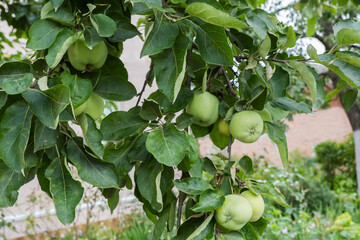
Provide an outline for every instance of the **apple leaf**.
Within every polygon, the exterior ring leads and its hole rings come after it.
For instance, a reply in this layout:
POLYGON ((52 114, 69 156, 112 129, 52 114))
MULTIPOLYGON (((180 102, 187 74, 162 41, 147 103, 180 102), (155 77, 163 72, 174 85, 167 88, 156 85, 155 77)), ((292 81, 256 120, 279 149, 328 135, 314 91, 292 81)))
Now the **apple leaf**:
POLYGON ((16 172, 7 167, 5 163, 0 160, 0 186, 1 184, 0 193, 0 208, 10 207, 10 206, 14 205, 18 197, 18 191, 20 188, 25 182, 25 178, 22 173, 18 172, 16 172))
POLYGON ((247 239, 261 240, 261 236, 260 235, 254 227, 254 226, 249 222, 245 224, 245 226, 240 229, 240 231, 246 238, 247 239))
POLYGON ((357 99, 358 94, 358 90, 356 89, 351 89, 347 91, 346 91, 342 97, 342 100, 345 111, 349 111, 355 103, 357 99))
POLYGON ((90 49, 91 49, 102 41, 104 40, 102 39, 104 38, 100 37, 95 28, 89 27, 84 29, 84 37, 85 41, 84 42, 86 46, 90 49))
POLYGON ((281 98, 277 98, 270 102, 270 103, 272 107, 281 109, 287 111, 294 111, 298 112, 311 113, 312 111, 310 107, 305 103, 303 102, 299 102, 299 103, 294 100, 287 97, 283 97, 281 98))
POLYGON ((246 156, 244 156, 240 159, 238 163, 241 167, 243 169, 244 169, 247 175, 250 175, 254 173, 253 163, 252 159, 248 156, 244 155, 246 156))
POLYGON ((46 62, 49 66, 49 67, 53 69, 54 68, 58 65, 63 58, 63 57, 70 46, 79 39, 79 34, 74 34, 74 32, 67 28, 65 28, 57 35, 56 39, 49 49, 47 54, 45 58, 46 62))
POLYGON ((200 197, 199 202, 192 207, 191 210, 195 212, 209 212, 213 211, 218 208, 221 207, 225 200, 225 197, 221 194, 219 189, 213 190, 209 189, 201 193, 200 197))
POLYGON ((64 225, 69 224, 73 222, 75 218, 75 209, 78 204, 81 200, 83 195, 84 190, 82 187, 80 182, 74 180, 65 165, 64 160, 57 158, 52 160, 51 164, 48 167, 45 172, 45 176, 50 180, 50 190, 55 206, 57 216, 64 225))
POLYGON ((103 136, 101 132, 96 126, 94 119, 90 116, 86 114, 81 114, 78 118, 81 127, 83 132, 84 137, 88 146, 98 157, 103 158, 104 151, 104 147, 102 143, 101 142, 103 138, 103 136))
POLYGON ((10 169, 19 172, 23 169, 25 165, 25 161, 24 156, 26 147, 28 143, 30 133, 31 123, 32 118, 33 114, 30 109, 28 105, 23 101, 19 101, 7 108, 4 114, 1 119, 0 126, 0 159, 2 159, 10 169))
POLYGON ((214 212, 212 212, 206 219, 187 239, 187 240, 200 239, 204 239, 204 238, 200 236, 203 236, 203 231, 209 228, 207 227, 210 227, 212 229, 214 229, 214 221, 210 221, 213 220, 214 212))
POLYGON ((175 166, 181 162, 185 156, 189 147, 189 142, 186 136, 185 132, 177 130, 174 124, 168 123, 163 126, 152 131, 149 135, 146 142, 146 148, 149 152, 153 154, 157 161, 165 165, 170 166, 175 166))
POLYGON ((0 91, 0 111, 2 108, 6 103, 8 96, 4 91, 0 91))
POLYGON ((141 51, 141 57, 148 55, 153 55, 162 52, 164 49, 172 47, 174 43, 179 32, 178 23, 172 23, 167 20, 163 14, 159 13, 150 31, 146 37, 143 47, 141 51))
POLYGON ((236 29, 240 31, 244 28, 248 28, 248 25, 244 22, 234 17, 229 14, 218 9, 204 2, 195 2, 190 4, 186 7, 185 12, 192 16, 198 17, 199 18, 203 21, 217 26, 236 29))
POLYGON ((64 85, 59 84, 45 91, 41 91, 36 89, 31 89, 26 91, 22 93, 22 95, 28 103, 35 116, 46 126, 53 129, 57 127, 59 120, 59 115, 66 107, 70 102, 70 92, 68 87, 64 85))
POLYGON ((7 78, 3 79, 2 83, 2 87, 5 91, 7 94, 12 95, 21 93, 31 86, 34 77, 32 73, 25 73, 25 75, 21 76, 20 76, 17 78, 7 78))
POLYGON ((114 168, 115 168, 113 164, 105 162, 92 156, 93 155, 88 154, 82 143, 83 142, 81 138, 75 138, 68 141, 66 148, 67 156, 71 163, 75 166, 78 171, 79 177, 83 180, 97 187, 102 188, 119 188, 119 179, 114 168))
POLYGON ((90 20, 93 26, 101 37, 111 37, 115 32, 117 28, 116 25, 115 21, 109 17, 103 14, 92 14, 91 12, 90 16, 90 20))
POLYGON ((26 47, 34 50, 41 50, 49 48, 53 43, 55 40, 57 35, 61 32, 63 28, 58 24, 50 20, 45 19, 41 19, 32 24, 29 30, 29 38, 27 42, 26 47))
POLYGON ((277 145, 281 160, 284 168, 287 169, 288 165, 288 150, 286 137, 284 133, 279 127, 272 123, 266 121, 263 123, 265 123, 268 130, 268 135, 271 140, 277 145))
POLYGON ((69 71, 65 71, 61 73, 60 77, 63 84, 67 86, 70 90, 70 96, 72 105, 74 109, 78 107, 87 101, 88 100, 92 92, 92 88, 93 88, 91 81, 89 79, 81 78, 76 75, 71 75, 69 71))
POLYGON ((309 70, 306 64, 301 62, 298 62, 294 60, 289 61, 289 63, 292 67, 300 73, 308 87, 310 91, 312 96, 312 100, 313 104, 315 104, 317 96, 317 90, 316 81, 314 76, 309 70))
POLYGON ((34 142, 34 152, 37 152, 38 150, 50 148, 56 144, 59 131, 58 128, 56 130, 49 128, 41 123, 37 118, 35 123, 34 142))
POLYGON ((54 21, 58 22, 64 25, 71 26, 75 25, 74 24, 74 15, 70 11, 65 8, 61 8, 57 7, 55 10, 51 1, 50 1, 46 3, 41 10, 41 19, 50 19, 54 21))
POLYGON ((162 195, 160 187, 161 173, 163 170, 163 165, 159 163, 153 159, 149 159, 151 160, 143 162, 140 166, 136 168, 135 175, 135 180, 137 189, 138 188, 139 192, 151 205, 156 211, 161 211, 163 207, 162 195))
POLYGON ((246 187, 256 194, 260 194, 269 198, 284 207, 290 207, 290 205, 288 205, 284 196, 271 182, 267 181, 266 182, 250 179, 246 181, 246 187))
POLYGON ((266 11, 259 9, 254 9, 256 10, 248 11, 246 14, 246 21, 253 30, 258 37, 262 40, 266 38, 268 30, 272 30, 277 31, 277 30, 272 21, 269 19, 268 14, 266 11))
POLYGON ((144 121, 139 115, 140 111, 140 107, 136 107, 131 109, 127 112, 123 111, 119 111, 113 112, 103 119, 101 124, 100 131, 102 132, 104 140, 111 141, 117 141, 121 140, 146 128, 149 122, 144 121))
POLYGON ((118 12, 110 12, 109 16, 114 20, 117 26, 117 28, 113 36, 112 36, 108 39, 112 42, 123 42, 128 39, 130 39, 140 34, 140 33, 135 26, 131 24, 130 20, 126 17, 122 16, 122 14, 118 12))
POLYGON ((195 30, 196 34, 196 38, 195 40, 198 47, 201 56, 206 63, 219 65, 230 66, 233 64, 233 54, 231 49, 227 41, 227 37, 225 33, 225 29, 222 27, 212 25, 202 21, 198 19, 191 19, 184 22, 195 30))
POLYGON ((204 180, 200 178, 194 177, 189 177, 191 178, 187 178, 180 180, 175 180, 174 183, 175 187, 179 189, 179 190, 188 194, 194 195, 198 195, 205 191, 205 190, 212 189, 214 188, 209 183, 204 180))
POLYGON ((142 105, 141 109, 140 114, 139 114, 142 119, 149 121, 156 120, 157 118, 162 116, 162 114, 158 103, 153 100, 147 100, 145 99, 142 105))
POLYGON ((52 4, 55 10, 56 12, 57 10, 62 4, 64 0, 50 0, 50 1, 52 4))
POLYGON ((25 80, 28 73, 29 75, 30 71, 30 65, 26 63, 18 62, 7 62, 1 65, 0 66, 0 88, 5 88, 2 86, 5 79, 7 79, 7 82, 12 81, 16 82, 25 80))
POLYGON ((190 41, 185 35, 179 34, 174 44, 171 48, 165 50, 156 56, 154 60, 154 73, 156 77, 157 84, 159 88, 167 97, 171 102, 175 101, 178 95, 185 76, 187 50, 190 45, 190 41))
POLYGON ((206 219, 204 215, 200 217, 192 216, 194 217, 189 217, 180 227, 177 232, 177 234, 173 239, 173 240, 177 240, 190 239, 189 237, 194 240, 196 239, 199 240, 208 239, 212 239, 214 236, 214 229, 215 221, 213 217, 213 213, 211 213, 206 219))

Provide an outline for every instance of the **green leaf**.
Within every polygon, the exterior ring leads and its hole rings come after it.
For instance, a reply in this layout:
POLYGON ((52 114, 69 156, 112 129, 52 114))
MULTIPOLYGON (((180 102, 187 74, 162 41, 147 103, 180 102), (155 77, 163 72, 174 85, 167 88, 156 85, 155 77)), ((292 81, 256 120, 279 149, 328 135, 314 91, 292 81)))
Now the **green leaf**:
POLYGON ((179 34, 174 44, 170 49, 166 49, 155 57, 154 62, 154 72, 156 80, 158 87, 162 93, 164 93, 171 102, 175 101, 180 91, 182 83, 184 79, 186 68, 186 62, 187 50, 190 45, 190 41, 185 35, 179 34))
POLYGON ((45 91, 40 91, 35 89, 31 89, 26 91, 22 93, 22 95, 28 103, 32 111, 37 118, 46 126, 53 129, 57 127, 59 120, 59 116, 62 111, 66 108, 70 101, 70 93, 69 88, 64 85, 59 84, 45 91))
POLYGON ((47 127, 40 122, 37 118, 35 123, 34 142, 34 152, 36 152, 42 149, 46 149, 51 147, 55 145, 57 141, 57 138, 59 133, 58 129, 54 130, 47 127))
POLYGON ((118 141, 133 134, 143 130, 147 127, 148 123, 143 120, 139 115, 140 109, 139 107, 135 107, 127 112, 119 111, 113 112, 103 119, 100 129, 103 135, 103 140, 112 141, 118 141))
POLYGON ((360 67, 355 66, 346 62, 339 60, 335 60, 329 65, 326 66, 333 71, 350 85, 357 88, 358 89, 360 89, 360 74, 358 74, 360 71, 360 67))
POLYGON ((214 213, 215 212, 212 212, 201 225, 197 228, 196 229, 186 240, 197 240, 204 239, 203 232, 208 230, 209 226, 213 231, 214 227, 213 228, 214 221, 210 221, 213 219, 214 213))
POLYGON ((10 81, 14 81, 14 83, 17 83, 18 81, 22 82, 26 81, 27 77, 26 76, 31 73, 30 72, 30 65, 26 63, 18 62, 9 62, 2 64, 0 67, 0 88, 4 88, 2 83, 6 80, 9 84, 10 81))
POLYGON ((96 85, 94 91, 99 95, 105 99, 116 101, 124 101, 132 99, 136 94, 136 89, 133 84, 128 81, 128 74, 121 60, 115 57, 109 55, 104 65, 101 70, 100 75, 96 79, 97 84, 96 85))
POLYGON ((243 170, 244 168, 244 172, 245 171, 247 175, 250 175, 254 173, 253 162, 251 158, 245 155, 246 156, 244 156, 240 159, 238 163, 243 170))
POLYGON ((347 20, 342 20, 336 23, 333 27, 334 34, 336 37, 338 33, 343 29, 352 29, 358 31, 360 31, 360 29, 359 22, 357 20, 353 19, 349 19, 347 20))
POLYGON ((64 0, 50 0, 55 10, 56 11, 62 4, 64 0))
POLYGON ((24 168, 25 164, 24 156, 30 133, 31 124, 31 120, 33 115, 28 105, 24 102, 17 102, 7 108, 1 120, 0 125, 0 157, 6 164, 9 168, 17 172, 19 172, 24 168))
POLYGON ((296 34, 292 27, 291 26, 286 28, 287 30, 286 36, 287 38, 286 43, 284 47, 285 49, 287 48, 291 48, 295 46, 296 44, 296 34))
POLYGON ((148 161, 144 162, 136 169, 135 174, 135 179, 136 185, 141 195, 151 204, 152 208, 159 212, 163 209, 163 204, 162 195, 160 187, 161 173, 163 170, 163 165, 159 164, 155 159, 151 159, 148 161))
POLYGON ((64 160, 58 158, 54 159, 46 170, 45 175, 50 181, 50 190, 55 206, 57 216, 61 223, 65 225, 69 224, 73 222, 75 218, 75 209, 78 204, 81 200, 83 195, 84 190, 82 187, 80 182, 74 180, 65 165, 64 160))
POLYGON ((169 218, 170 210, 170 206, 168 206, 161 212, 157 221, 154 227, 153 236, 152 240, 153 239, 161 239, 161 237, 163 233, 166 226, 166 224, 169 218))
POLYGON ((84 136, 84 137, 88 146, 98 157, 102 158, 104 153, 104 147, 102 143, 101 142, 103 138, 103 136, 100 130, 96 128, 96 124, 93 118, 86 114, 83 114, 78 117, 84 136))
POLYGON ((179 129, 184 129, 190 126, 192 123, 194 119, 194 116, 186 113, 187 112, 184 112, 176 118, 176 127, 179 129))
POLYGON ((122 14, 118 12, 112 12, 108 15, 116 22, 117 28, 113 36, 112 36, 108 39, 112 42, 123 42, 128 39, 130 39, 138 35, 140 35, 140 33, 135 26, 131 24, 130 20, 126 17, 122 16, 122 14))
POLYGON ((345 52, 338 52, 335 54, 335 58, 344 62, 348 63, 357 67, 360 67, 360 56, 359 54, 348 51, 343 51, 345 52))
POLYGON ((222 27, 215 26, 196 19, 191 20, 193 21, 187 20, 186 19, 186 23, 194 29, 196 33, 196 37, 195 41, 199 49, 200 54, 206 63, 219 65, 230 66, 233 64, 233 54, 231 49, 228 43, 227 37, 225 33, 225 29, 222 27))
POLYGON ((142 3, 146 5, 149 9, 156 9, 160 11, 164 11, 165 10, 162 5, 162 1, 160 0, 133 0, 134 3, 142 3))
POLYGON ((189 143, 185 133, 182 131, 178 131, 174 125, 174 124, 169 123, 161 127, 152 131, 149 135, 146 142, 146 148, 149 152, 153 154, 157 161, 165 165, 170 166, 175 166, 181 162, 185 156, 188 148, 189 148, 189 143))
POLYGON ((187 178, 180 180, 175 180, 174 183, 175 187, 179 189, 179 190, 188 194, 195 195, 201 194, 203 192, 208 189, 213 189, 213 187, 209 183, 204 180, 200 178, 194 177, 189 177, 191 178, 187 178))
POLYGON ((84 32, 85 45, 90 49, 91 49, 102 41, 104 40, 102 39, 104 38, 100 37, 95 28, 90 27, 85 29, 84 32))
POLYGON ((284 207, 290 207, 286 202, 285 198, 275 186, 270 182, 266 181, 267 182, 261 181, 257 181, 252 179, 246 181, 246 187, 256 194, 260 194, 269 198, 284 207))
POLYGON ((7 78, 3 79, 2 83, 2 87, 5 91, 7 94, 12 95, 21 93, 27 89, 28 88, 29 88, 33 81, 33 74, 29 73, 24 73, 26 74, 22 76, 17 78, 7 78))
POLYGON ((269 52, 271 47, 271 40, 269 36, 267 34, 265 38, 262 42, 259 47, 259 55, 263 58, 265 59, 269 52))
POLYGON ((262 40, 266 38, 267 32, 269 30, 273 30, 277 31, 277 30, 272 22, 268 17, 268 13, 260 9, 257 9, 252 11, 248 11, 246 15, 246 20, 250 27, 252 27, 256 35, 262 40))
POLYGON ((149 121, 156 120, 157 118, 162 116, 162 114, 158 103, 153 100, 150 99, 150 100, 145 99, 143 104, 141 108, 140 114, 139 114, 141 118, 147 121, 149 121))
POLYGON ((272 123, 266 121, 265 123, 268 130, 268 135, 271 140, 277 145, 281 160, 284 168, 287 169, 288 165, 288 150, 286 137, 284 133, 279 127, 272 123))
POLYGON ((7 167, 5 163, 0 160, 0 186, 1 184, 0 193, 0 208, 3 208, 13 206, 17 200, 18 196, 18 191, 23 184, 25 184, 25 178, 22 173, 19 173, 14 171, 7 167))
POLYGON ((213 190, 209 189, 200 194, 199 202, 192 207, 191 210, 195 212, 209 212, 213 211, 221 206, 225 200, 225 197, 221 194, 219 189, 213 190))
POLYGON ((65 28, 58 34, 55 41, 51 46, 48 51, 48 53, 45 58, 46 62, 49 66, 52 69, 56 67, 60 62, 70 46, 79 39, 79 34, 74 34, 74 32, 67 28, 65 28))
POLYGON ((259 240, 261 240, 261 236, 260 235, 257 231, 251 224, 249 221, 244 227, 240 229, 240 232, 244 235, 246 239, 259 240))
POLYGON ((344 28, 339 31, 336 36, 337 43, 339 47, 341 46, 360 43, 360 31, 357 31, 353 29, 344 28))
POLYGON ((150 32, 146 37, 143 47, 141 51, 141 57, 148 55, 156 54, 162 52, 164 49, 172 47, 178 35, 179 31, 178 24, 176 23, 172 23, 167 20, 163 14, 159 13, 154 23, 150 32))
POLYGON ((73 106, 74 109, 86 102, 86 101, 90 96, 92 92, 92 84, 90 80, 88 79, 81 78, 76 75, 72 75, 67 71, 65 71, 61 73, 60 77, 63 84, 67 86, 70 90, 70 94, 71 102, 73 106))
POLYGON ((103 37, 111 37, 115 32, 117 28, 115 21, 113 20, 109 17, 103 14, 92 14, 91 12, 90 16, 90 20, 92 24, 97 31, 100 36, 103 37))
POLYGON ((275 108, 279 108, 286 111, 294 111, 298 112, 311 113, 312 111, 310 107, 305 103, 303 102, 299 102, 299 103, 294 100, 287 97, 283 97, 281 98, 277 98, 270 102, 271 106, 275 108))
POLYGON ((317 92, 316 81, 314 76, 309 70, 306 64, 304 63, 298 62, 294 60, 289 61, 289 63, 292 67, 300 73, 308 87, 310 91, 312 96, 312 100, 313 104, 315 104, 317 96, 317 92))
POLYGON ((4 91, 0 91, 0 111, 2 108, 6 103, 8 96, 4 91))
POLYGON ((32 24, 29 30, 29 38, 27 42, 26 47, 34 50, 41 50, 49 48, 53 43, 55 40, 57 35, 61 32, 62 28, 61 26, 54 22, 50 20, 47 20, 41 19, 32 24))
POLYGON ((306 33, 306 37, 310 37, 314 35, 316 33, 316 29, 315 29, 317 21, 318 20, 316 16, 311 17, 313 18, 308 18, 307 20, 306 33))
POLYGON ((46 3, 41 10, 41 19, 50 19, 60 23, 64 25, 71 26, 75 25, 74 24, 74 16, 70 11, 65 8, 58 8, 58 6, 55 10, 51 1, 50 1, 46 3))
POLYGON ((277 67, 271 79, 270 78, 270 83, 274 97, 274 98, 278 98, 283 97, 286 95, 286 90, 289 85, 290 81, 289 80, 289 73, 281 68, 282 67, 277 67))
POLYGON ((248 28, 248 25, 244 22, 234 17, 229 14, 222 11, 214 7, 203 2, 195 2, 190 4, 186 7, 185 12, 192 16, 198 17, 199 18, 203 21, 217 26, 236 29, 240 31, 244 28, 248 28))
POLYGON ((118 176, 114 170, 114 165, 100 160, 88 154, 82 145, 82 140, 83 139, 79 138, 69 140, 66 147, 67 157, 76 168, 78 170, 79 176, 81 179, 97 187, 102 188, 119 188, 119 181, 118 176))
POLYGON ((176 237, 172 239, 174 240, 181 240, 188 239, 189 236, 192 235, 192 240, 197 240, 212 239, 214 236, 214 226, 215 222, 212 215, 211 213, 209 217, 205 219, 205 216, 197 217, 198 216, 189 217, 188 220, 183 223, 178 230, 176 237), (199 229, 198 231, 196 230, 199 229))
POLYGON ((260 219, 255 222, 251 222, 250 224, 254 227, 259 234, 262 235, 267 226, 268 222, 267 220, 262 217, 260 219))
POLYGON ((354 89, 349 89, 351 90, 346 91, 342 97, 342 101, 345 111, 349 111, 355 103, 357 99, 358 94, 358 90, 354 89))

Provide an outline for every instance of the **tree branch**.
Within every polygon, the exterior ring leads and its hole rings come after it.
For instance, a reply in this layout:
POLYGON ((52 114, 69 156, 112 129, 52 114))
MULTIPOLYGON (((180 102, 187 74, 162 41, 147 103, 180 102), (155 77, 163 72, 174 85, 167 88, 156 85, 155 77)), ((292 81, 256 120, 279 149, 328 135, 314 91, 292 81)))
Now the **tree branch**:
POLYGON ((146 86, 148 83, 150 81, 153 70, 154 65, 153 62, 150 66, 150 68, 146 76, 146 78, 143 85, 142 89, 138 95, 138 99, 136 105, 137 106, 139 105, 141 98, 145 90, 146 86))
POLYGON ((229 163, 231 160, 231 154, 232 140, 232 136, 230 133, 229 137, 228 150, 227 148, 228 153, 229 163))
MULTIPOLYGON (((184 192, 180 191, 179 194, 179 199, 177 215, 177 228, 179 228, 181 224, 181 218, 183 202, 184 202, 186 195, 184 192)), ((182 176, 181 176, 180 180, 190 177, 189 173, 187 172, 182 172, 182 176)))
POLYGON ((220 67, 227 82, 227 84, 229 88, 231 94, 237 98, 238 98, 238 96, 236 92, 234 90, 231 83, 229 78, 228 77, 226 72, 223 66, 220 67))

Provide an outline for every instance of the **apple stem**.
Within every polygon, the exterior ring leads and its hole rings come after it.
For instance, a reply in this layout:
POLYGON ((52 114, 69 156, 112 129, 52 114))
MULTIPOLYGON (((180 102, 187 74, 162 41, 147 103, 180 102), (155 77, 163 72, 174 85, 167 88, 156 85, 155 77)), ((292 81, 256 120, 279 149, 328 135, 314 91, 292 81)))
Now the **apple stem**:
POLYGON ((153 65, 153 63, 151 63, 150 68, 146 76, 146 78, 143 85, 142 89, 138 95, 138 99, 136 105, 137 106, 139 105, 141 98, 145 90, 147 83, 150 81, 153 70, 154 63, 153 65))

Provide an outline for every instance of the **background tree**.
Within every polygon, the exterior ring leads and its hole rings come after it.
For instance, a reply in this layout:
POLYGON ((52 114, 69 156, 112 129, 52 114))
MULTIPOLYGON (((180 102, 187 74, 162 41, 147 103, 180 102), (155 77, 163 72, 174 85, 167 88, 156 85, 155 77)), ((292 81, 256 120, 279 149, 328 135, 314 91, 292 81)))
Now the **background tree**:
MULTIPOLYGON (((288 163, 288 152, 285 134, 278 124, 290 111, 308 113, 321 107, 325 101, 324 81, 306 62, 323 64, 342 78, 343 84, 357 92, 360 87, 356 52, 343 50, 335 46, 347 46, 360 43, 358 24, 355 20, 337 22, 334 26, 337 43, 325 54, 319 55, 311 45, 306 49, 311 58, 287 55, 286 49, 294 47, 299 36, 294 29, 279 22, 276 16, 258 8, 264 1, 215 1, 210 0, 128 1, 74 1, 53 0, 41 3, 40 19, 18 26, 15 31, 21 36, 28 32, 27 48, 36 51, 30 59, 5 63, 0 66, 0 177, 0 207, 11 206, 16 202, 19 188, 36 176, 42 189, 53 199, 59 220, 66 225, 75 219, 75 208, 83 196, 82 180, 100 189, 112 211, 119 203, 119 191, 125 187, 133 190, 149 219, 154 222, 153 239, 160 239, 163 233, 178 229, 175 239, 210 239, 214 238, 259 239, 267 224, 265 218, 249 216, 260 209, 248 210, 248 216, 235 225, 224 224, 237 218, 236 211, 224 216, 229 209, 226 199, 232 199, 243 209, 242 203, 253 208, 251 200, 263 195, 284 206, 288 206, 284 197, 270 181, 260 181, 252 178, 253 168, 252 160, 247 156, 237 159, 231 159, 231 145, 235 138, 244 142, 253 142, 265 132, 277 146, 285 169, 288 163), (151 57, 151 64, 141 92, 137 93, 120 58, 123 41, 141 34, 130 20, 132 14, 144 15, 138 25, 145 28, 144 44, 140 55, 151 57), (219 149, 228 148, 228 155, 215 158, 199 158, 197 139, 208 134, 219 149), (310 101, 297 101, 287 93, 291 89, 290 78, 300 78, 306 85, 310 93, 310 101), (128 111, 115 111, 106 116, 101 116, 105 101, 127 101, 137 96, 139 101, 128 111), (155 82, 158 88, 146 99, 141 99, 144 89, 155 82), (234 198, 232 194, 240 194, 247 190, 258 196, 245 199, 247 194, 234 198), (77 137, 72 124, 80 125, 83 134, 77 137), (175 171, 182 171, 181 179, 175 179, 175 171), (134 168, 134 181, 128 176, 134 168)), ((3 8, 1 14, 9 14, 11 2, 6 2, 9 8, 3 8)), ((29 1, 26 6, 36 6, 29 1)), ((11 18, 8 23, 16 25, 11 18)))

